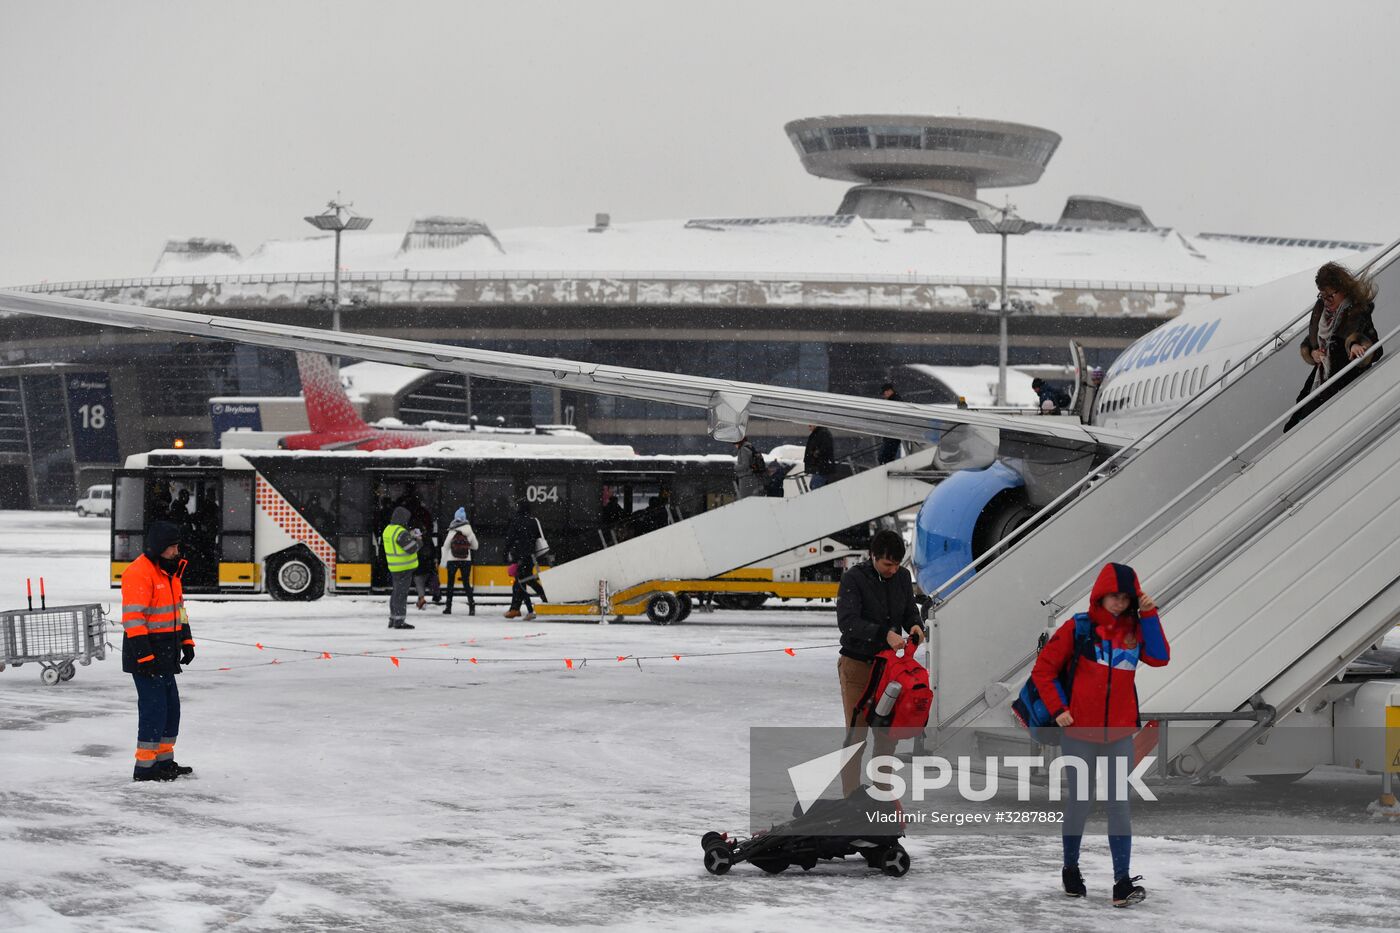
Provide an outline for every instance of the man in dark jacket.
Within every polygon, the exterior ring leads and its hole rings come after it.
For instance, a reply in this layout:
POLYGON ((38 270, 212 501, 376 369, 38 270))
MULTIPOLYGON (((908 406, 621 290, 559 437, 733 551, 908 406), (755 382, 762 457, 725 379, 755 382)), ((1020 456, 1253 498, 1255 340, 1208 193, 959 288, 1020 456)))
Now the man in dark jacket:
POLYGON ((835 464, 834 449, 834 441, 831 431, 824 427, 812 425, 804 452, 804 469, 809 478, 809 489, 814 490, 820 488, 828 483, 835 464))
MULTIPOLYGON (((843 573, 837 596, 837 619, 841 634, 838 670, 845 724, 849 727, 847 745, 853 744, 866 738, 866 724, 851 725, 852 714, 870 682, 875 656, 884 650, 907 648, 904 633, 909 633, 917 645, 924 637, 909 571, 900 565, 905 553, 904 540, 890 529, 876 532, 871 541, 870 559, 843 573)), ((843 792, 848 796, 859 787, 861 756, 857 754, 842 770, 843 792)), ((877 737, 875 754, 887 754, 893 751, 893 743, 877 737)))
POLYGON ((520 618, 523 605, 527 619, 533 619, 535 615, 527 587, 534 590, 543 602, 546 598, 545 593, 536 571, 536 545, 542 534, 541 526, 531 513, 529 502, 523 499, 518 502, 516 515, 512 519, 507 529, 505 542, 508 559, 517 566, 512 591, 512 600, 509 608, 505 614, 506 618, 520 618))
POLYGON ((1057 413, 1069 407, 1072 401, 1070 395, 1063 390, 1037 377, 1032 380, 1032 388, 1038 397, 1040 412, 1047 414, 1057 413))
MULTIPOLYGON (((881 466, 900 458, 902 443, 898 438, 883 438, 878 454, 878 461, 881 466)), ((881 388, 880 394, 883 399, 889 401, 902 401, 893 384, 887 382, 881 388)))
POLYGON ((186 562, 179 557, 180 526, 170 522, 156 521, 147 529, 144 552, 122 574, 123 671, 132 674, 138 697, 138 737, 134 775, 135 781, 168 781, 193 772, 192 768, 179 765, 172 757, 180 722, 180 698, 175 676, 194 659, 194 644, 183 600, 181 577, 186 562))

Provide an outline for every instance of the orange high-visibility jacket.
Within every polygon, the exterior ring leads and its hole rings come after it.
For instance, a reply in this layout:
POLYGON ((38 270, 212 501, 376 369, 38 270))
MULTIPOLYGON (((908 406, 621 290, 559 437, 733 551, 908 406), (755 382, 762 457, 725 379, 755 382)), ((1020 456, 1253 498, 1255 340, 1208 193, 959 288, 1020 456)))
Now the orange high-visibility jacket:
POLYGON ((178 673, 182 646, 194 644, 183 603, 183 595, 180 574, 171 575, 160 568, 144 554, 126 568, 122 576, 123 670, 129 673, 154 674, 178 673))

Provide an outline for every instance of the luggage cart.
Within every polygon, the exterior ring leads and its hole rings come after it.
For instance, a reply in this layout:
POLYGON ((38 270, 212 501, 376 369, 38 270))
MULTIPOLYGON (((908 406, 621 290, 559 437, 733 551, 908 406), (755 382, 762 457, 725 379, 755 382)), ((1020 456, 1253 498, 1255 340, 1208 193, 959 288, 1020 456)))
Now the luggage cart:
POLYGON ((94 659, 102 660, 106 653, 106 621, 99 603, 36 610, 25 609, 0 612, 0 672, 8 665, 19 667, 24 663, 35 662, 41 666, 40 676, 43 683, 50 686, 72 679, 76 672, 74 661, 86 666, 94 659))

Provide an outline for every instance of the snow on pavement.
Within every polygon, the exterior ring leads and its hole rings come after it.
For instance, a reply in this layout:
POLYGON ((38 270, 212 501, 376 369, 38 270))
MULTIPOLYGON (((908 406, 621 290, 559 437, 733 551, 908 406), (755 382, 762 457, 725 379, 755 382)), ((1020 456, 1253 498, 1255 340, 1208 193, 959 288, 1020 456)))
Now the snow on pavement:
MULTIPOLYGON (((198 657, 181 679, 184 714, 177 757, 197 769, 197 779, 159 785, 130 783, 136 716, 134 689, 115 652, 58 687, 44 687, 33 664, 0 673, 0 929, 47 931, 140 930, 488 930, 560 927, 690 930, 840 927, 847 929, 1107 929, 1127 923, 1188 929, 1253 930, 1391 928, 1389 907, 1400 894, 1400 844, 1394 837, 1142 838, 1135 840, 1135 871, 1144 875, 1150 899, 1129 914, 1108 907, 1108 849, 1101 836, 1086 838, 1084 866, 1092 897, 1075 903, 1058 894, 1059 841, 1053 837, 911 837, 912 872, 895 880, 846 862, 771 877, 745 865, 718 879, 704 873, 698 837, 708 829, 742 829, 747 822, 748 728, 752 725, 834 725, 839 714, 833 647, 784 654, 781 649, 835 642, 831 611, 718 612, 674 627, 503 621, 499 605, 474 618, 414 612, 415 632, 389 632, 382 599, 330 598, 303 606, 260 599, 190 600, 198 657), (637 667, 616 655, 662 656, 637 667), (771 652, 707 658, 695 654, 757 650, 771 652), (562 659, 596 658, 570 672, 562 659), (419 659, 474 656, 482 663, 419 659), (402 663, 355 655, 398 654, 402 663)), ((3 512, 0 520, 0 606, 22 606, 23 578, 44 576, 53 604, 118 601, 106 584, 106 522, 63 514, 3 512)), ((1375 792, 1371 781, 1339 782, 1361 810, 1375 792)))

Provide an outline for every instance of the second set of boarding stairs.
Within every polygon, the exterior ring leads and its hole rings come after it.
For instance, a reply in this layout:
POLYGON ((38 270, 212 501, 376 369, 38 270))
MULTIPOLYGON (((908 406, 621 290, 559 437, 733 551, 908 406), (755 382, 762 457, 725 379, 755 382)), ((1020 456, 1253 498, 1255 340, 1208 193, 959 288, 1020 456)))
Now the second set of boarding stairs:
MULTIPOLYGON (((1138 687, 1143 714, 1210 723, 1188 745, 1170 750, 1175 773, 1202 779, 1217 773, 1282 718, 1294 712, 1400 620, 1400 365, 1392 358, 1400 347, 1400 250, 1392 245, 1367 270, 1379 288, 1374 321, 1387 355, 1352 384, 1288 433, 1283 432, 1304 368, 1297 357, 1298 322, 1222 376, 1218 388, 1193 400, 1114 461, 1055 513, 941 597, 931 618, 938 710, 924 745, 966 748, 994 728, 1012 726, 1008 703, 1024 682, 1035 654, 1036 636, 1086 607, 1093 581, 1106 561, 1130 564, 1160 607, 1172 657, 1167 668, 1139 668, 1138 687)), ((1311 283, 1300 277, 1272 287, 1283 292, 1290 281, 1306 295, 1311 283)))
POLYGON ((841 531, 920 504, 943 474, 933 468, 936 448, 930 447, 876 468, 869 469, 801 495, 782 497, 751 496, 542 571, 541 580, 554 607, 563 604, 598 604, 600 586, 617 602, 635 601, 653 593, 686 588, 681 583, 709 580, 841 531))

